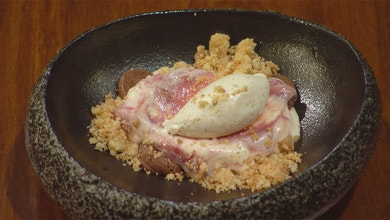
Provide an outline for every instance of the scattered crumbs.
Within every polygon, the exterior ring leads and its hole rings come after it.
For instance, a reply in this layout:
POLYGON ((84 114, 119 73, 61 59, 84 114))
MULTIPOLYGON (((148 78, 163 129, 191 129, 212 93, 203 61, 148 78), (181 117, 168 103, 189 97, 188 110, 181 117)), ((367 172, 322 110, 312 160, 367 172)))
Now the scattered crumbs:
POLYGON ((195 84, 193 85, 198 85, 203 83, 207 84, 211 81, 210 80, 209 76, 199 76, 195 78, 195 84))
POLYGON ((224 94, 225 92, 225 90, 222 86, 218 85, 219 86, 214 86, 213 90, 217 93, 224 94))
POLYGON ((235 90, 230 94, 233 96, 238 95, 244 93, 248 91, 248 85, 247 87, 246 85, 241 88, 242 89, 235 90))
POLYGON ((197 97, 195 96, 191 98, 191 102, 194 103, 198 102, 197 101, 197 97))
POLYGON ((138 117, 137 119, 132 122, 133 127, 135 128, 139 128, 140 124, 140 121, 138 117))
POLYGON ((265 148, 269 148, 273 147, 273 143, 268 137, 264 142, 264 144, 265 148))
POLYGON ((268 76, 275 74, 279 71, 279 67, 271 61, 266 61, 255 52, 256 43, 251 38, 247 38, 238 43, 238 45, 230 46, 230 37, 227 35, 218 33, 211 36, 209 43, 209 47, 208 51, 204 45, 200 45, 197 47, 197 51, 194 56, 195 61, 193 65, 196 68, 202 68, 214 72, 217 78, 221 78, 234 72, 239 72, 249 74, 253 74, 261 72, 268 76))
POLYGON ((209 104, 207 101, 202 100, 201 99, 198 103, 199 108, 203 109, 204 108, 209 104))
POLYGON ((259 138, 258 135, 253 128, 253 126, 252 128, 251 126, 247 128, 247 133, 252 137, 253 141, 258 141, 259 138))

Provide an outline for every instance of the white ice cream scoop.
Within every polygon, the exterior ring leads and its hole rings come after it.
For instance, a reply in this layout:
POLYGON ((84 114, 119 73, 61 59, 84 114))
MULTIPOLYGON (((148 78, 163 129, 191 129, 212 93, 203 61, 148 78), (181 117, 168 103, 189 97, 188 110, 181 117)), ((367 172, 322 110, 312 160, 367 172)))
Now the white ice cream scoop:
POLYGON ((234 73, 217 80, 207 86, 200 91, 175 115, 171 118, 164 121, 162 125, 170 134, 183 136, 193 138, 214 138, 228 135, 239 131, 246 128, 254 123, 266 105, 269 94, 269 82, 267 78, 264 74, 257 74, 253 75, 238 73, 234 73))

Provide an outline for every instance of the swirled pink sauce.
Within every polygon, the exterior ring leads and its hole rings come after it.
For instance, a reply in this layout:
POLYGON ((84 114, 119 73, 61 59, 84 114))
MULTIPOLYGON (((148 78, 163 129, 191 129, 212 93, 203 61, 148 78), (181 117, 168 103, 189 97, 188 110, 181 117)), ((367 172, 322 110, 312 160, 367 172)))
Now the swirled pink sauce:
MULTIPOLYGON (((297 95, 296 89, 277 78, 269 77, 269 94, 264 108, 253 124, 237 132, 225 136, 212 138, 192 138, 170 134, 163 125, 164 121, 178 113, 189 100, 202 89, 216 80, 211 72, 200 69, 191 69, 181 68, 173 71, 169 74, 156 74, 140 81, 137 85, 130 89, 124 102, 115 112, 116 117, 120 118, 127 127, 131 141, 139 144, 146 140, 151 143, 167 157, 179 165, 192 177, 196 175, 192 168, 202 162, 206 162, 208 172, 212 172, 213 168, 222 166, 234 170, 240 170, 246 167, 245 160, 257 154, 267 155, 278 152, 279 143, 287 138, 300 138, 300 128, 298 116, 294 108, 289 109, 287 104, 290 99, 297 95)), ((234 109, 238 112, 243 109, 234 109)))

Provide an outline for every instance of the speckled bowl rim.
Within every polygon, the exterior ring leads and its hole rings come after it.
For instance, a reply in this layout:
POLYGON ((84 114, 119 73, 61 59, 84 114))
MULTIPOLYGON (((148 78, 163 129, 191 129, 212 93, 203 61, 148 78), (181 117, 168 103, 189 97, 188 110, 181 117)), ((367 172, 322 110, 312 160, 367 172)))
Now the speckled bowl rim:
MULTIPOLYGON (((124 190, 112 185, 80 165, 64 148, 51 126, 46 110, 45 96, 46 88, 53 64, 70 45, 87 34, 101 27, 126 19, 134 17, 165 13, 229 11, 235 13, 248 12, 248 10, 232 9, 189 9, 180 10, 144 13, 123 18, 90 30, 86 32, 65 46, 48 65, 32 90, 25 128, 25 138, 27 151, 33 167, 40 179, 45 189, 67 214, 75 218, 105 218, 125 219, 130 217, 139 218, 181 218, 188 219, 211 218, 221 219, 231 218, 238 219, 251 217, 262 218, 302 218, 318 216, 329 208, 341 197, 346 193, 356 180, 374 150, 379 134, 381 113, 380 94, 374 74, 364 58, 344 37, 340 37, 355 53, 364 70, 365 88, 364 98, 360 112, 355 122, 348 132, 344 139, 326 158, 299 174, 294 178, 260 193, 251 196, 223 201, 203 202, 173 202, 144 196, 124 190), (65 167, 70 173, 62 174, 56 173, 56 169, 45 169, 45 163, 60 167, 65 167)), ((335 34, 332 30, 319 24, 271 11, 254 11, 258 13, 272 13, 290 20, 302 22, 335 34)))

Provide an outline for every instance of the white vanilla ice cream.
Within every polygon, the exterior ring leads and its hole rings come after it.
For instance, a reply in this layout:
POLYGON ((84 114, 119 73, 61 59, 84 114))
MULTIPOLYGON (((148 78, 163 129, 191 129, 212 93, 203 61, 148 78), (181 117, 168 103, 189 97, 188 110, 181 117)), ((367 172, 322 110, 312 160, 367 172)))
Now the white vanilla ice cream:
POLYGON ((266 75, 262 74, 256 74, 252 75, 239 73, 235 73, 216 80, 201 90, 185 104, 181 110, 172 117, 165 120, 162 124, 169 134, 195 138, 213 138, 225 136, 239 131, 249 126, 256 121, 266 104, 269 96, 269 90, 270 86, 266 75))

